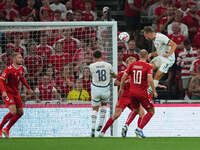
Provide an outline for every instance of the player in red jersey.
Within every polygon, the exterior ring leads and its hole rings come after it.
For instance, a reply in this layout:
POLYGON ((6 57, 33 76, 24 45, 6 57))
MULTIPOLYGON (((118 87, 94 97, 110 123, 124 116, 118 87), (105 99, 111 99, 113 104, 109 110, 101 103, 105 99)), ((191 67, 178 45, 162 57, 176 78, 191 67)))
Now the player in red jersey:
POLYGON ((134 109, 138 112, 139 112, 140 104, 144 107, 147 112, 145 116, 143 117, 141 122, 138 127, 135 131, 136 135, 141 138, 145 138, 145 137, 142 130, 144 127, 149 121, 153 115, 154 113, 154 106, 152 101, 150 100, 149 99, 147 89, 148 89, 148 85, 150 85, 153 91, 153 95, 156 97, 157 97, 157 93, 155 88, 154 86, 153 77, 152 72, 153 74, 153 67, 145 61, 148 59, 148 53, 145 49, 141 50, 139 54, 140 58, 140 60, 131 64, 125 71, 122 77, 120 85, 119 93, 119 97, 121 97, 124 91, 125 87, 125 82, 127 77, 130 76, 130 85, 129 96, 130 96, 132 100, 132 104, 134 105, 134 109))
POLYGON ((23 75, 24 74, 24 70, 22 65, 23 61, 22 55, 19 53, 14 53, 13 56, 13 64, 12 64, 5 69, 2 73, 0 77, 0 88, 2 93, 2 97, 4 101, 10 112, 4 116, 4 117, 0 125, 0 135, 1 137, 3 132, 4 136, 8 138, 9 136, 9 131, 10 129, 23 114, 23 106, 21 98, 19 92, 19 86, 20 80, 24 86, 25 85, 28 90, 28 93, 32 95, 34 93, 33 92, 28 84, 25 79, 23 75), (9 122, 7 126, 3 130, 4 125, 8 122, 9 122))
MULTIPOLYGON (((118 118, 126 107, 127 107, 132 111, 129 115, 126 123, 130 124, 138 113, 134 109, 134 105, 133 107, 132 102, 130 98, 128 97, 127 96, 129 92, 130 83, 130 79, 131 78, 127 77, 125 82, 124 91, 122 97, 119 97, 118 101, 116 105, 115 112, 113 116, 109 118, 104 127, 98 136, 103 137, 108 128, 112 125, 114 121, 118 118)), ((123 71, 118 74, 118 78, 116 79, 114 85, 119 87, 121 79, 124 73, 124 71, 123 71)), ((126 62, 127 62, 128 66, 129 65, 137 60, 133 57, 129 57, 126 62)), ((127 130, 128 126, 122 133, 122 136, 125 137, 126 137, 127 130)), ((141 115, 145 112, 141 111, 140 110, 141 114, 138 121, 141 121, 142 116, 141 115)))

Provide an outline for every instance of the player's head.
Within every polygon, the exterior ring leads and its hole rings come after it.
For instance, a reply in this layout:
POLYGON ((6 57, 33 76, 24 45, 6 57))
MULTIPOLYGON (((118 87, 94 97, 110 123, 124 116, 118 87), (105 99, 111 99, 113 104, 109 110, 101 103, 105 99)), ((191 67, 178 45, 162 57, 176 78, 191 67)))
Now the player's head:
POLYGON ((102 58, 102 54, 101 51, 98 50, 93 53, 93 57, 96 59, 101 59, 102 58))
POLYGON ((126 64, 129 65, 137 60, 136 59, 136 58, 131 56, 126 59, 126 64))
POLYGON ((21 54, 17 52, 15 52, 12 54, 13 62, 14 64, 18 65, 22 65, 23 63, 23 59, 21 54))
POLYGON ((155 31, 152 26, 145 26, 143 30, 144 34, 144 37, 148 40, 152 40, 156 37, 154 37, 155 31))
POLYGON ((148 58, 148 54, 147 50, 143 49, 139 52, 139 55, 140 59, 147 59, 148 58))

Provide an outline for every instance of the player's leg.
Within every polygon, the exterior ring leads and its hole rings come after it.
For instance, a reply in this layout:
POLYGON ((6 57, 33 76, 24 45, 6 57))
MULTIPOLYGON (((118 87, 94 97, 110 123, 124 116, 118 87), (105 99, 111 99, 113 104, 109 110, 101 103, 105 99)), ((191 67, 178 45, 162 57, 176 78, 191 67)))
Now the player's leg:
POLYGON ((108 128, 112 125, 115 120, 120 116, 123 110, 122 108, 117 108, 116 106, 115 112, 113 116, 109 118, 102 130, 99 136, 102 137, 103 137, 108 128))
POLYGON ((8 93, 7 92, 8 96, 5 98, 3 98, 3 100, 6 106, 8 107, 9 111, 4 117, 1 123, 0 124, 0 138, 2 135, 2 131, 5 124, 12 118, 13 114, 15 114, 17 112, 16 109, 15 102, 13 96, 8 93))
POLYGON ((14 96, 14 100, 16 104, 17 105, 12 105, 12 107, 9 107, 10 111, 12 114, 13 115, 8 124, 6 127, 6 128, 3 129, 4 135, 7 135, 5 136, 9 137, 9 132, 11 128, 23 114, 23 104, 20 96, 18 95, 16 96, 14 96))
POLYGON ((140 124, 142 120, 142 117, 143 119, 145 113, 144 112, 144 107, 143 109, 142 105, 140 105, 139 112, 139 117, 137 122, 138 128, 140 124))
POLYGON ((135 131, 136 135, 141 138, 145 138, 145 137, 142 130, 143 130, 143 129, 150 120, 154 114, 154 112, 155 112, 153 103, 149 98, 145 96, 146 97, 141 97, 140 101, 142 105, 145 109, 147 112, 142 119, 138 127, 135 131))
POLYGON ((92 113, 91 117, 92 121, 92 126, 91 133, 91 137, 95 137, 95 131, 97 116, 99 108, 99 104, 95 103, 91 104, 93 105, 92 109, 92 113))
POLYGON ((105 117, 107 110, 107 103, 103 102, 101 104, 99 115, 99 124, 97 128, 97 131, 101 131, 101 129, 102 129, 105 118, 105 117))
POLYGON ((101 91, 99 90, 101 92, 100 94, 101 106, 99 114, 99 123, 97 129, 97 131, 100 131, 102 128, 104 123, 107 110, 107 104, 109 100, 110 96, 110 89, 108 88, 105 88, 101 89, 101 91))

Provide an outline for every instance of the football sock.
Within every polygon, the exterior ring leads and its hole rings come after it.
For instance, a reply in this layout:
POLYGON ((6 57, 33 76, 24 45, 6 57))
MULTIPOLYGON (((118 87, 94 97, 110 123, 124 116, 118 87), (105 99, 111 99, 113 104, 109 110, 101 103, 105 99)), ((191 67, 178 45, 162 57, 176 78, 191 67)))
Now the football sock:
POLYGON ((11 130, 10 129, 22 115, 18 114, 17 114, 13 116, 12 117, 9 122, 7 126, 6 125, 7 130, 11 130))
POLYGON ((138 126, 138 128, 141 123, 142 117, 139 116, 137 124, 138 126))
POLYGON ((153 80, 154 82, 154 87, 156 88, 158 85, 159 81, 157 80, 153 80))
POLYGON ((100 114, 98 115, 100 115, 99 126, 103 126, 103 124, 104 122, 107 109, 107 107, 106 106, 102 106, 100 110, 100 114))
POLYGON ((105 133, 109 127, 113 124, 114 121, 111 116, 106 123, 103 129, 102 130, 103 133, 105 133))
POLYGON ((11 112, 10 112, 6 114, 3 119, 0 125, 0 131, 3 127, 11 118, 13 116, 11 112))
MULTIPOLYGON (((154 84, 155 89, 158 85, 159 81, 160 80, 153 80, 154 84)), ((148 91, 151 95, 152 93, 152 89, 150 85, 148 88, 148 91)))
POLYGON ((128 126, 130 125, 130 124, 134 119, 137 114, 137 112, 135 111, 133 111, 129 113, 127 120, 125 124, 128 126))
POLYGON ((92 113, 91 117, 92 119, 92 129, 95 129, 97 117, 97 111, 93 110, 92 113))
POLYGON ((149 121, 152 117, 154 115, 150 112, 149 112, 142 118, 141 122, 138 127, 141 129, 143 129, 145 126, 149 121))

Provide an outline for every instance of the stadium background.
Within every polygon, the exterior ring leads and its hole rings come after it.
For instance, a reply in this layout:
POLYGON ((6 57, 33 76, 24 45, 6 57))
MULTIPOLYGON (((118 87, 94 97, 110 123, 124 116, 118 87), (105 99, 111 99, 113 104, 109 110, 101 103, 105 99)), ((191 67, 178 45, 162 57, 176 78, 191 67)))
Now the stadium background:
MULTIPOLYGON (((142 0, 144 1, 135 0, 133 5, 141 10, 140 12, 131 10, 127 0, 112 0, 108 1, 96 0, 85 0, 60 1, 59 7, 55 8, 54 1, 42 0, 27 0, 3 0, 0 4, 0 18, 2 22, 12 21, 15 22, 45 22, 60 21, 64 22, 83 21, 117 21, 118 25, 118 32, 127 31, 131 37, 130 43, 123 43, 118 40, 118 71, 125 70, 125 59, 129 56, 133 56, 137 58, 139 50, 144 48, 151 52, 154 50, 152 43, 145 40, 140 31, 145 25, 152 25, 158 31, 166 34, 175 40, 179 46, 176 52, 177 62, 161 80, 161 84, 167 86, 167 89, 158 89, 159 93, 159 97, 155 101, 156 104, 176 104, 167 106, 182 108, 180 111, 188 112, 188 116, 183 124, 186 125, 186 122, 191 122, 191 115, 195 116, 193 120, 198 119, 198 99, 192 97, 192 93, 187 88, 183 89, 183 79, 190 79, 198 74, 194 75, 195 71, 199 69, 199 55, 200 19, 199 1, 185 0, 163 0, 159 1, 149 0, 142 0), (193 48, 185 54, 183 49, 185 39, 189 39, 193 48), (187 25, 188 33, 182 32, 182 28, 181 23, 187 25), (170 24, 175 24, 172 33, 167 29, 170 24), (186 74, 181 71, 186 70, 186 74), (184 103, 184 105, 179 105, 179 103, 184 103), (181 65, 183 63, 189 66, 181 65), (176 33, 177 29, 180 32, 176 33)), ((34 28, 18 32, 15 28, 1 32, 0 40, 1 56, 0 66, 1 72, 10 62, 10 55, 14 50, 22 53, 25 60, 24 65, 27 71, 25 76, 34 91, 40 95, 33 97, 27 95, 26 90, 21 86, 21 93, 26 106, 31 105, 33 110, 37 115, 37 106, 54 108, 53 105, 45 105, 48 104, 70 104, 74 105, 79 104, 90 104, 90 81, 87 67, 92 61, 91 55, 94 50, 98 49, 104 52, 104 56, 106 60, 111 61, 111 38, 110 33, 108 28, 78 28, 55 29, 47 30, 43 29, 39 30, 34 28), (56 88, 56 93, 51 89, 56 88), (47 90, 43 89, 43 86, 47 87, 47 90), (62 56, 63 58, 57 57, 62 56), (60 49, 60 51, 55 50, 60 49)), ((12 129, 18 132, 24 129, 17 125, 12 129)), ((174 117, 178 116, 170 114, 166 121, 170 121, 174 117)), ((3 101, 1 101, 1 114, 6 111, 3 107, 3 101)), ((162 113, 168 113, 171 107, 167 107, 162 113)), ((196 134, 200 129, 196 128, 194 132, 193 136, 200 136, 196 134)), ((32 119, 28 117, 23 119, 27 120, 32 119)), ((60 109, 63 105, 57 105, 60 109)), ((192 123, 186 126, 191 127, 192 123)), ((151 130, 151 125, 149 125, 149 130, 151 130)), ((162 119, 157 119, 162 122, 162 119)), ((184 133, 185 128, 182 128, 184 133)), ((181 120, 174 120, 178 122, 181 120)))

